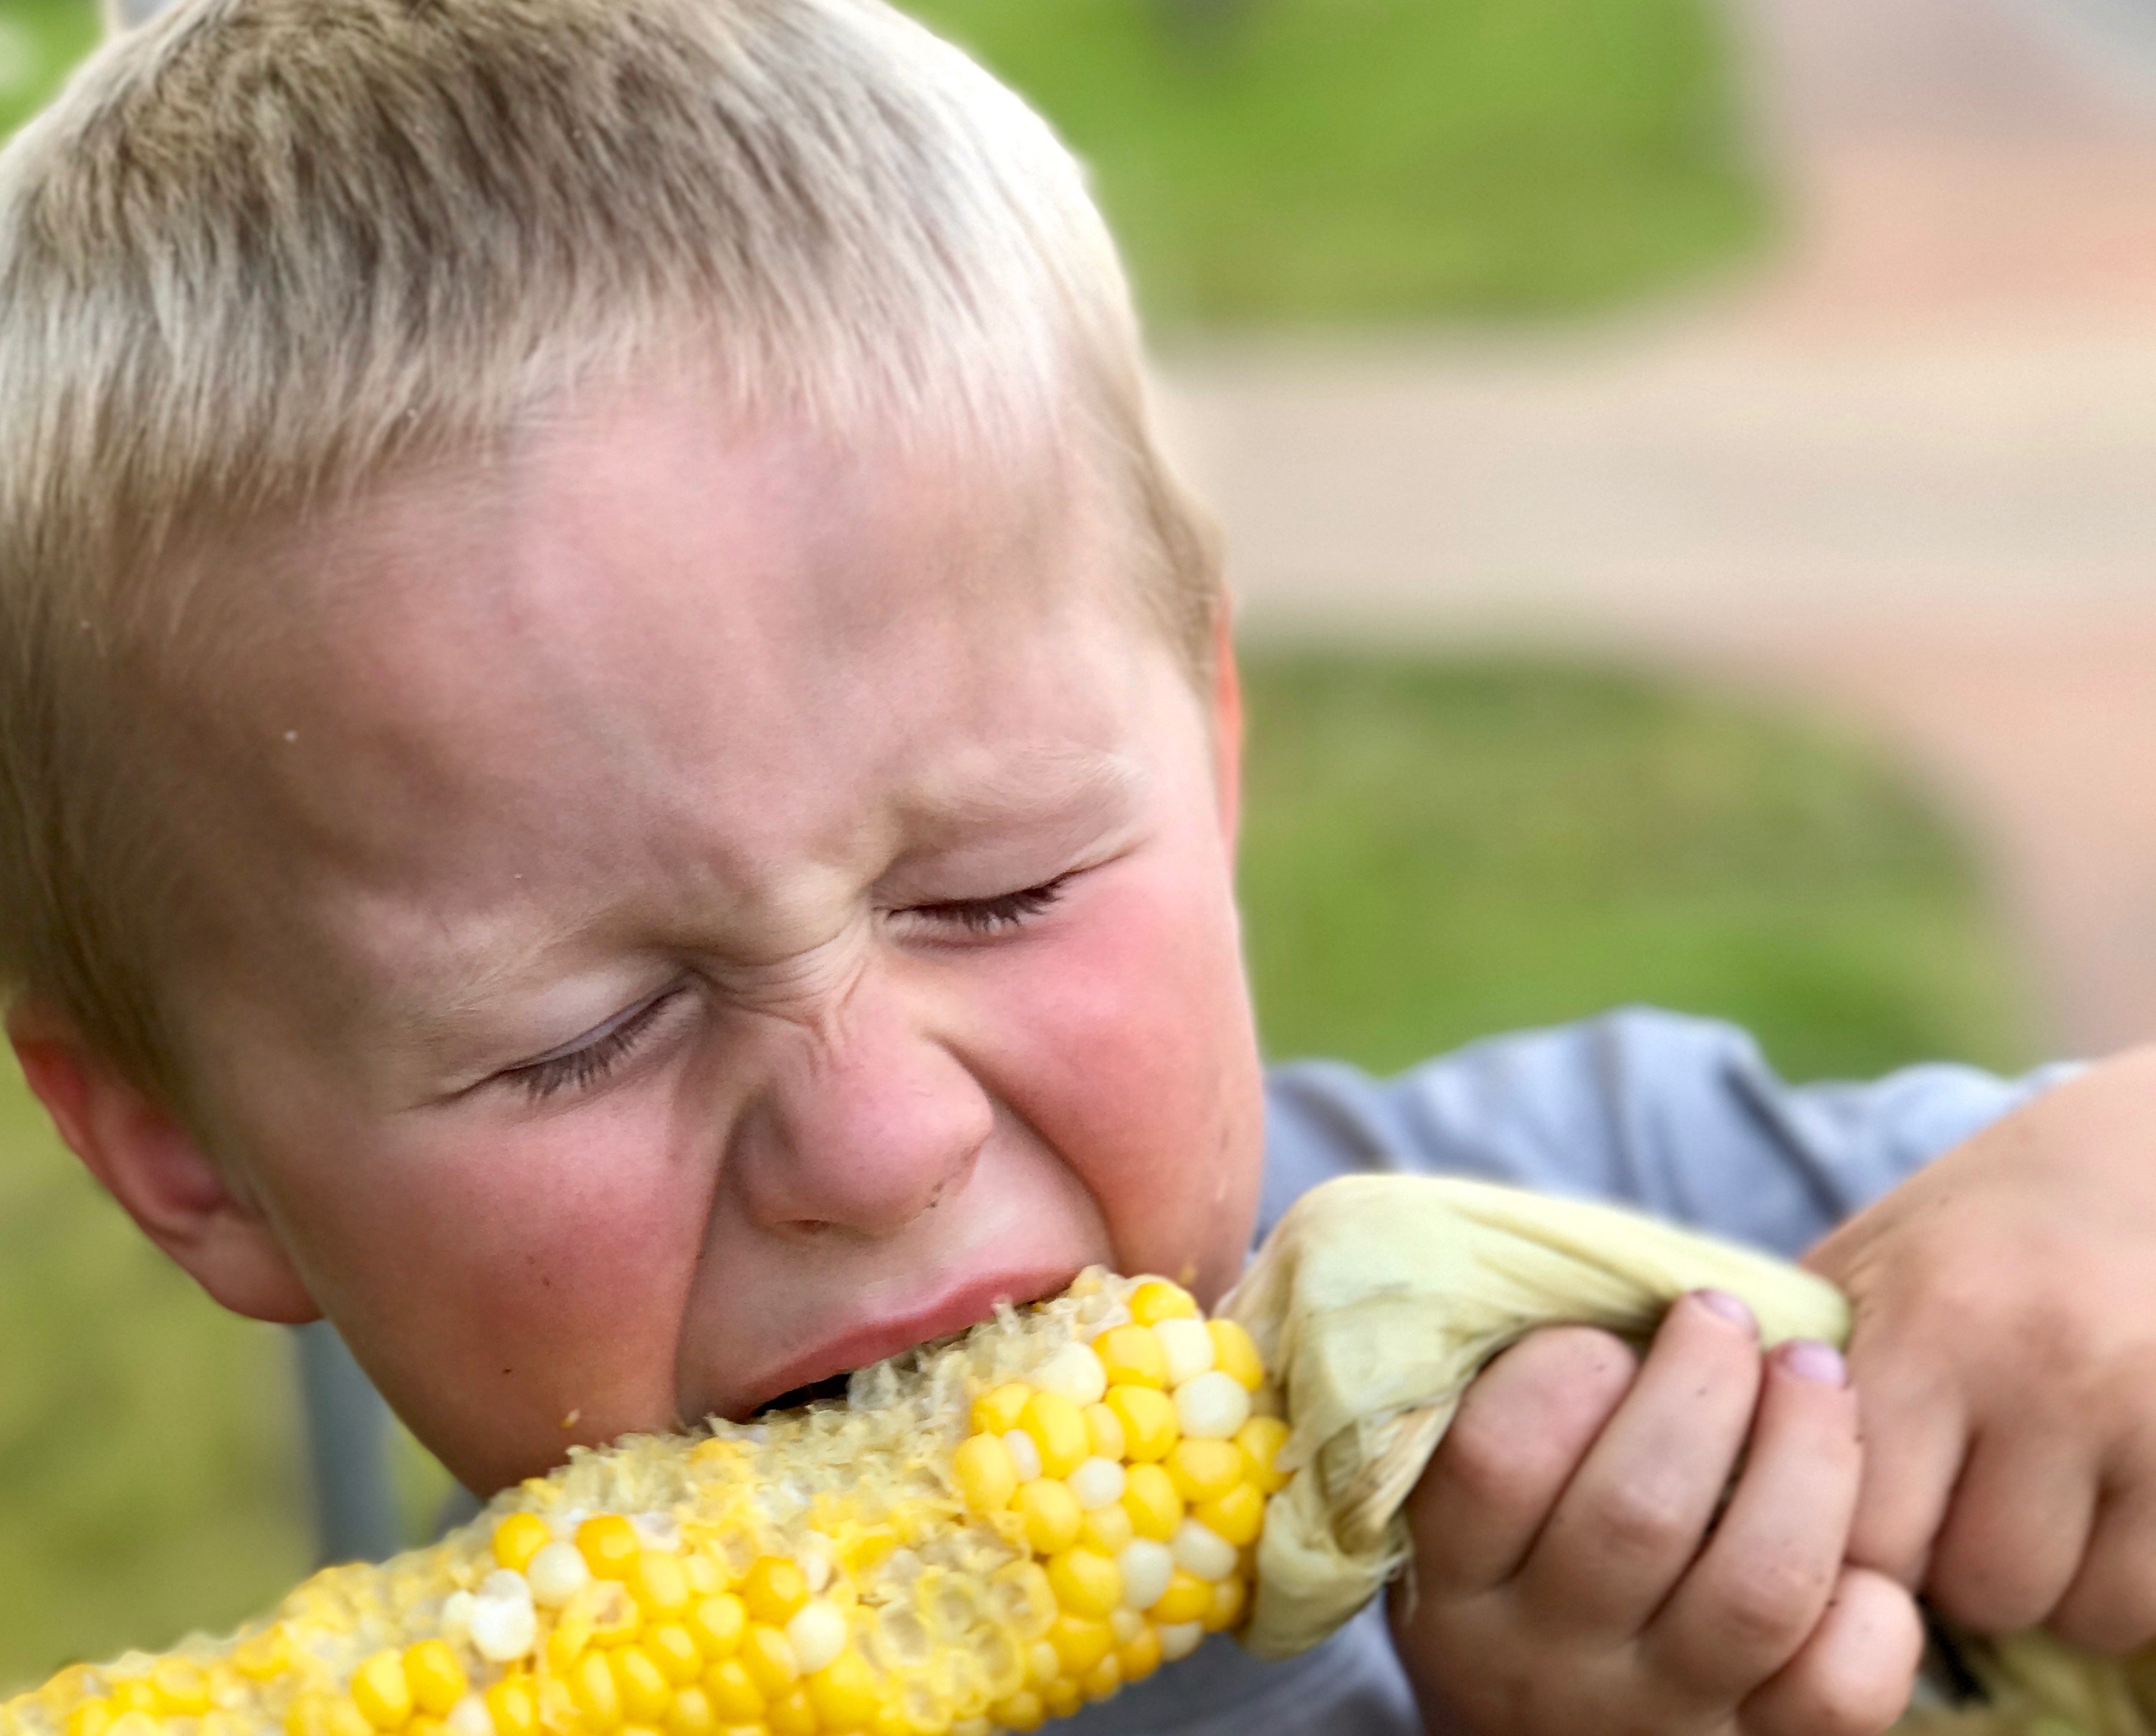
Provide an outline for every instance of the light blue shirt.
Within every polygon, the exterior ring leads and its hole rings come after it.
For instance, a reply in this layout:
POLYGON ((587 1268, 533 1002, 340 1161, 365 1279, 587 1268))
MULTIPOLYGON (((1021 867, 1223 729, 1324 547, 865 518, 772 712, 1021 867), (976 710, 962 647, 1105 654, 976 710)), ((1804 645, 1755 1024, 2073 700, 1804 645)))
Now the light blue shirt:
MULTIPOLYGON (((2014 1082, 1955 1065, 1916 1066, 1871 1084, 1790 1086, 1776 1077, 1749 1035, 1725 1024, 1629 1009, 1568 1027, 1488 1040, 1382 1082, 1338 1063, 1305 1062, 1277 1068, 1267 1079, 1266 1166, 1259 1234, 1262 1237, 1295 1198, 1322 1181, 1353 1172, 1455 1174, 1615 1201, 1793 1256, 1924 1164, 2071 1072, 2057 1066, 2014 1082)), ((1210 1641, 1189 1659, 1055 1728, 1080 1736, 1409 1736, 1422 1727, 1375 1604, 1324 1644, 1286 1663, 1260 1664, 1225 1640, 1210 1641)))

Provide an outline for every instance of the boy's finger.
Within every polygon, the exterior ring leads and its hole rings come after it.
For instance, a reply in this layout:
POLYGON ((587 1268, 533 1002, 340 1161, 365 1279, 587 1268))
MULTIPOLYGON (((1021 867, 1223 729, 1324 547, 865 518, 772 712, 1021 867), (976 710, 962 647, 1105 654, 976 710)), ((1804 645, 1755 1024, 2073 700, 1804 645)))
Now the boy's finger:
POLYGON ((1923 1627, 1911 1595, 1895 1580, 1868 1569, 1844 1568, 1825 1613, 1795 1656, 1743 1703, 1738 1723, 1743 1736, 1876 1736, 1891 1727, 1906 1710, 1923 1648, 1923 1627))
POLYGON ((1749 1427, 1760 1377, 1756 1327, 1743 1303, 1717 1292, 1682 1297, 1668 1312, 1630 1389, 1567 1488, 1517 1577, 1518 1595, 1560 1632, 1628 1636, 1640 1630, 1691 1562, 1728 1480, 1749 1427))
POLYGON ((2032 1425, 2011 1433, 1995 1430, 1978 1436, 1933 1549, 1923 1590, 1942 1614, 1979 1632, 2010 1632, 2036 1626, 2046 1620, 2071 1583, 2087 1542, 2097 1492, 2095 1466, 2073 1438, 2052 1430, 2040 1431, 2032 1425))
POLYGON ((2057 1634, 2072 1646, 2102 1655, 2121 1655, 2142 1649, 2156 1638, 2156 1503, 2140 1496, 2113 1495, 2100 1504, 2089 1547, 2074 1580, 2053 1613, 2051 1625, 2057 1634))
POLYGON ((1815 1628, 1840 1577, 1848 1523, 1856 1505, 1861 1461, 1856 1402, 1840 1357, 1823 1343, 1784 1344, 1772 1355, 1742 1475, 1709 1543, 1643 1637, 1643 1658, 1660 1675, 1697 1687, 1710 1703, 1726 1705, 1741 1699, 1786 1665, 1815 1628))
POLYGON ((1848 1354, 1854 1387, 1861 1396, 1861 1430, 1866 1447, 1863 1480, 1847 1551, 1850 1561, 1887 1574, 1913 1590, 1924 1581, 1932 1547, 1948 1506, 1968 1447, 1968 1425, 1958 1386, 1938 1370, 1866 1343, 1861 1320, 1848 1354))
POLYGON ((1415 1543, 1415 1584, 1419 1595, 1442 1597, 1471 1595, 1492 1588, 1517 1570, 1573 1475, 1632 1383, 1639 1358, 1620 1339, 1584 1327, 1537 1331, 1494 1360, 1468 1389, 1458 1413, 1406 1507, 1415 1543))

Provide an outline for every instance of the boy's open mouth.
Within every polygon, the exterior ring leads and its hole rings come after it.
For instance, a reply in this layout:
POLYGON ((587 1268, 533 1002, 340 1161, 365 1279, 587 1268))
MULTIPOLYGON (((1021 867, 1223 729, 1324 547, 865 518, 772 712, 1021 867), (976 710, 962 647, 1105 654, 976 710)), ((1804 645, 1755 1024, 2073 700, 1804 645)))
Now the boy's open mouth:
POLYGON ((1000 1273, 971 1280, 942 1296, 895 1316, 860 1324, 773 1372, 769 1379, 774 1390, 747 1410, 751 1416, 791 1408, 815 1400, 844 1397, 853 1372, 912 1348, 954 1336, 992 1317, 998 1304, 1006 1302, 1020 1307, 1061 1293, 1077 1275, 1075 1268, 1000 1273))

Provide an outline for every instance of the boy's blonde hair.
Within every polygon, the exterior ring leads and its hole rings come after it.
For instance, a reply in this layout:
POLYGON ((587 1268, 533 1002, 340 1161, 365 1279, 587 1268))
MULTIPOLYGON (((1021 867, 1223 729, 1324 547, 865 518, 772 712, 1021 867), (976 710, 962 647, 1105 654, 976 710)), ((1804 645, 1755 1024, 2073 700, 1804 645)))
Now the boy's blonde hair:
POLYGON ((159 725, 138 698, 167 677, 204 611, 177 579, 174 555, 342 497, 390 470, 482 454, 550 400, 677 353, 695 355, 744 410, 804 413, 840 432, 870 422, 931 439, 1081 438, 1131 509, 1142 596, 1195 675, 1207 673, 1220 588, 1209 537, 1159 460, 1148 428, 1135 325, 1115 251, 1070 156, 1026 106, 963 55, 875 0, 185 0, 154 23, 106 47, 0 160, 0 989, 48 1001, 141 1082, 182 1096, 154 983, 174 907, 168 814, 157 812, 159 725))

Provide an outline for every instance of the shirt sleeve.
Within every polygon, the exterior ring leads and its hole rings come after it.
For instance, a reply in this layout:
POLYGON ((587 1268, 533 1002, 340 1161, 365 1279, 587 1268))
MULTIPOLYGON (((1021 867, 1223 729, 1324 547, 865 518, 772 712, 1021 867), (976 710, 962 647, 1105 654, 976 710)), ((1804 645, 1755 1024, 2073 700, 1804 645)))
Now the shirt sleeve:
POLYGON ((1631 1204, 1659 1215, 1793 1256, 1924 1164, 2076 1070, 2059 1065, 2013 1081, 1953 1064, 1917 1066, 1872 1082, 1789 1086, 1774 1073, 1748 1034, 1723 1023, 1643 1009, 1626 1009, 1576 1025, 1487 1040, 1383 1081, 1338 1063, 1305 1062, 1276 1069, 1268 1080, 1267 1172, 1260 1235, 1300 1193, 1334 1174, 1363 1172, 1457 1174, 1631 1204))

